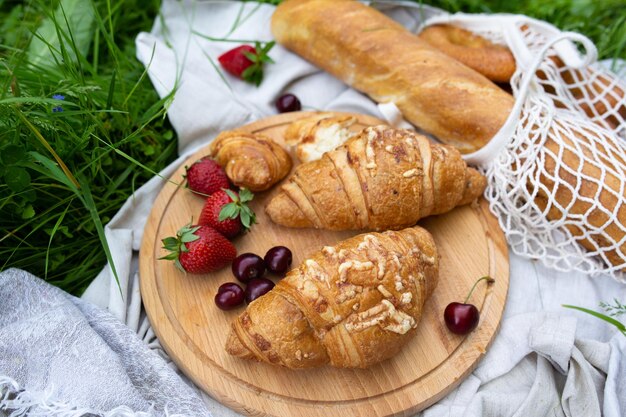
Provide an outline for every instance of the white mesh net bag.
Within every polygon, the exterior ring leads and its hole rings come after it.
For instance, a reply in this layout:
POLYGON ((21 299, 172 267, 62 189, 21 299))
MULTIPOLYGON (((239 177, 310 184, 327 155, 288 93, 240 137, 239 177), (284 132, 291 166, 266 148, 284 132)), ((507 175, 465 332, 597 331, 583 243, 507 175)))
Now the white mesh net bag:
POLYGON ((512 15, 454 15, 432 18, 424 24, 449 23, 463 27, 497 43, 507 45, 516 59, 517 69, 511 81, 512 91, 516 101, 514 108, 503 128, 485 147, 466 157, 467 161, 479 166, 488 179, 489 184, 485 195, 504 232, 513 251, 530 258, 537 259, 558 270, 581 270, 592 274, 609 273, 619 281, 626 282, 626 143, 626 88, 619 78, 596 63, 597 50, 590 40, 578 34, 562 32, 553 26, 524 16, 512 15))

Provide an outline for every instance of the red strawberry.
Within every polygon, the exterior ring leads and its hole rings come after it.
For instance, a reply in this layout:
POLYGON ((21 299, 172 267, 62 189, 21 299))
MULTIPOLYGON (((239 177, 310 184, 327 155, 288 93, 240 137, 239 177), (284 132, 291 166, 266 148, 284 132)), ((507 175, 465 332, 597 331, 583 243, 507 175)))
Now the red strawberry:
POLYGON ((187 187, 195 192, 207 195, 207 196, 223 188, 229 188, 230 186, 229 180, 221 166, 215 161, 207 157, 205 157, 193 163, 190 167, 186 167, 186 173, 185 177, 187 181, 187 187))
POLYGON ((246 203, 252 200, 254 196, 249 190, 242 188, 238 194, 230 190, 226 189, 219 190, 207 198, 199 218, 198 224, 210 226, 228 238, 232 238, 241 232, 242 228, 247 230, 255 221, 255 214, 246 203))
POLYGON ((219 233, 210 227, 206 226, 195 226, 188 224, 179 230, 176 237, 168 237, 162 240, 163 248, 172 252, 159 259, 174 260, 177 267, 182 271, 197 274, 203 274, 218 270, 231 263, 236 256, 236 249, 228 240, 219 233))
POLYGON ((239 78, 259 86, 263 77, 263 63, 273 63, 273 61, 267 54, 276 42, 271 41, 263 45, 259 42, 255 42, 255 47, 248 45, 242 45, 228 51, 218 57, 218 61, 226 71, 239 78))

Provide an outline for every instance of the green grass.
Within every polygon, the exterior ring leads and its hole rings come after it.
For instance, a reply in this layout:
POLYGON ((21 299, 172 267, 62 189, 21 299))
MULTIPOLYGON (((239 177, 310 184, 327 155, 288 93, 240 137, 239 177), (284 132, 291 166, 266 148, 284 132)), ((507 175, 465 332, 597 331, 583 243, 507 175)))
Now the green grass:
MULTIPOLYGON (((159 9, 159 1, 64 0, 60 1, 33 0, 19 3, 0 0, 0 213, 0 268, 17 267, 25 269, 74 294, 80 294, 106 263, 107 250, 101 229, 134 191, 176 157, 176 138, 165 117, 166 100, 160 100, 135 57, 134 40, 138 32, 150 29, 159 9), (54 99, 54 95, 64 95, 64 100, 54 99)), ((581 32, 597 43, 601 58, 626 57, 626 6, 623 1, 562 0, 513 2, 504 0, 442 0, 430 3, 451 11, 480 12, 518 12, 550 21, 563 29, 581 32)))
POLYGON ((44 0, 27 2, 10 8, 2 3, 0 45, 0 178, 0 268, 21 267, 75 294, 80 294, 105 264, 108 250, 103 244, 102 228, 134 190, 151 177, 151 173, 130 162, 129 157, 138 160, 154 171, 160 170, 176 157, 176 140, 164 117, 164 102, 160 100, 145 75, 143 66, 135 59, 134 38, 140 30, 149 30, 158 9, 158 2, 131 0, 109 4, 104 1, 63 0, 63 8, 52 7, 44 0), (63 100, 53 99, 53 95, 63 95, 63 100))

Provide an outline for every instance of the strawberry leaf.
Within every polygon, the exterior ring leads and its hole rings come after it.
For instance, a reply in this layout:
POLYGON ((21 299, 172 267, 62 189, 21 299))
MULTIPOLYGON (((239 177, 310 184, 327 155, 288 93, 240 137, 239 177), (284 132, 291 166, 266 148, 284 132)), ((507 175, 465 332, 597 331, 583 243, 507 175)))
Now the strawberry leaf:
POLYGON ((178 242, 176 238, 172 237, 168 237, 164 239, 162 239, 162 244, 163 242, 164 246, 173 246, 171 245, 177 246, 178 242))
POLYGON ((240 210, 240 208, 236 203, 232 202, 234 203, 229 203, 223 206, 219 214, 218 219, 221 222, 227 219, 234 219, 238 217, 240 210))
POLYGON ((243 54, 244 56, 254 63, 259 62, 259 58, 257 54, 255 53, 244 51, 243 54))
POLYGON ((180 259, 176 259, 175 261, 175 265, 177 268, 178 269, 182 272, 186 273, 186 272, 179 260, 180 259))
POLYGON ((250 201, 254 198, 254 194, 249 190, 246 188, 241 188, 239 192, 239 198, 242 204, 250 201))
POLYGON ((250 216, 248 211, 244 210, 243 209, 240 213, 240 220, 242 224, 245 229, 249 229, 250 227, 250 216))
POLYGON ((250 60, 252 64, 242 72, 241 77, 245 80, 259 86, 263 78, 263 63, 275 63, 268 55, 269 52, 276 43, 272 41, 264 44, 259 42, 255 42, 255 52, 253 53, 247 51, 243 52, 244 56, 250 60))
POLYGON ((181 242, 186 243, 192 242, 200 238, 196 235, 191 233, 188 233, 181 236, 181 242))
POLYGON ((171 252, 169 254, 159 258, 161 260, 176 260, 178 257, 178 253, 176 252, 171 252))
POLYGON ((231 190, 229 189, 223 189, 225 188, 221 189, 229 196, 232 201, 236 203, 237 202, 239 201, 239 198, 237 194, 231 190))

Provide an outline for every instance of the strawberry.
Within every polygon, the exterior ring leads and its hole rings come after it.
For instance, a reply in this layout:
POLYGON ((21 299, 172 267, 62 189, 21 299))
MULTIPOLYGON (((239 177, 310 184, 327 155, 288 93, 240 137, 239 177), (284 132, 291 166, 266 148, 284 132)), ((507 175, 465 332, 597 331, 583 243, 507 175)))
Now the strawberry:
POLYGON ((163 248, 172 252, 159 259, 171 260, 175 261, 175 266, 182 271, 197 274, 203 274, 218 270, 229 264, 236 256, 236 249, 226 238, 209 226, 192 225, 188 224, 179 230, 176 237, 168 237, 162 240, 163 248))
POLYGON ((186 173, 185 177, 187 181, 187 187, 193 191, 208 196, 217 191, 223 188, 229 188, 230 186, 229 180, 221 166, 215 161, 207 157, 205 157, 193 163, 190 167, 186 167, 186 173))
POLYGON ((259 86, 263 78, 263 64, 275 62, 267 55, 276 42, 272 41, 264 44, 256 42, 254 47, 247 45, 242 45, 228 51, 218 57, 218 61, 226 71, 239 78, 259 86))
POLYGON ((201 212, 198 224, 211 226, 227 238, 232 238, 239 234, 243 229, 247 230, 256 221, 255 214, 246 203, 252 200, 254 196, 249 190, 242 188, 239 193, 226 189, 219 190, 212 194, 206 201, 201 212))

